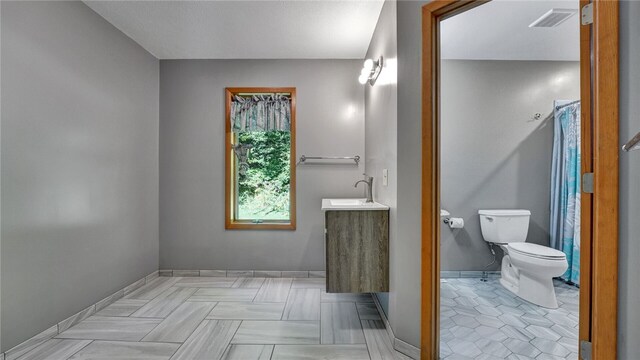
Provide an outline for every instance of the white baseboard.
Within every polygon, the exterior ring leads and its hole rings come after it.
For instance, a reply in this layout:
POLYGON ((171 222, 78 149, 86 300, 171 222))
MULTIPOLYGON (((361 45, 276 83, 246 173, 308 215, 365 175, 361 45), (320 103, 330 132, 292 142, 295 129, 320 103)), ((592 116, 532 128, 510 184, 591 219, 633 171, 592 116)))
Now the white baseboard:
POLYGON ((282 278, 326 278, 326 271, 315 271, 311 270, 305 271, 282 271, 246 270, 174 270, 164 269, 159 271, 159 276, 166 277, 249 277, 282 278))
POLYGON ((390 323, 378 299, 376 294, 373 295, 374 302, 379 312, 388 334, 390 340, 395 350, 413 359, 418 360, 420 359, 421 352, 420 349, 397 338, 396 338, 390 323))
POLYGON ((502 272, 498 271, 450 271, 444 270, 440 272, 440 278, 499 278, 502 272))
POLYGON ((42 332, 25 341, 1 354, 0 355, 0 360, 15 360, 40 345, 83 320, 99 311, 133 291, 159 276, 159 272, 155 271, 148 275, 90 306, 50 327, 42 332))

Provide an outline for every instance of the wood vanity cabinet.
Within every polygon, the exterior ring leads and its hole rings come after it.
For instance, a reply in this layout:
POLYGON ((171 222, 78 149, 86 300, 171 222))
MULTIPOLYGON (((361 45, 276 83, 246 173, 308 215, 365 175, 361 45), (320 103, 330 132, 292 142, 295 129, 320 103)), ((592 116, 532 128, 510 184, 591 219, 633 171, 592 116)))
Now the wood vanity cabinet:
POLYGON ((332 293, 346 293, 389 292, 389 210, 339 210, 339 211, 325 211, 326 253, 326 270, 327 292, 332 293))

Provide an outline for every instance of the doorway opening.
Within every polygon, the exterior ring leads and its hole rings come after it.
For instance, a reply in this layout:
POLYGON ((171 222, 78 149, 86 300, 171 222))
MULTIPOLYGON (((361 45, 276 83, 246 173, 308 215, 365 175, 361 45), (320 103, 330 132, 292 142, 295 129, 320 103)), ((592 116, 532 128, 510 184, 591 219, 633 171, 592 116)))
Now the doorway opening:
POLYGON ((440 195, 441 207, 451 215, 442 216, 440 244, 440 358, 455 355, 477 358, 481 356, 507 358, 513 354, 535 358, 542 354, 569 360, 578 360, 578 341, 580 185, 580 77, 578 0, 550 2, 529 1, 517 2, 493 1, 442 21, 440 27, 440 195))
POLYGON ((617 4, 597 4, 565 2, 437 1, 423 7, 423 264, 422 359, 464 356, 471 358, 520 356, 577 359, 587 352, 615 359, 615 297, 606 301, 606 294, 617 293, 615 250, 617 246, 617 96, 617 44, 617 4), (594 13, 594 24, 581 19, 580 9, 587 4, 594 13), (603 85, 604 76, 615 85, 603 85), (613 231, 604 237, 603 226, 613 231), (598 337, 607 328, 610 335, 598 337), (614 314, 598 313, 597 308, 614 314))

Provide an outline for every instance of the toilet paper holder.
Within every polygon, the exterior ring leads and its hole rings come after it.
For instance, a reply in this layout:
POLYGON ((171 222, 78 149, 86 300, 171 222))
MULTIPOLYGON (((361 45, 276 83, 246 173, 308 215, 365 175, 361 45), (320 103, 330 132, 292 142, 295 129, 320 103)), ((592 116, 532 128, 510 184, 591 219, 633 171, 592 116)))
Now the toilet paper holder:
POLYGON ((443 219, 444 224, 448 225, 451 229, 460 229, 464 227, 464 220, 461 218, 447 217, 443 219))

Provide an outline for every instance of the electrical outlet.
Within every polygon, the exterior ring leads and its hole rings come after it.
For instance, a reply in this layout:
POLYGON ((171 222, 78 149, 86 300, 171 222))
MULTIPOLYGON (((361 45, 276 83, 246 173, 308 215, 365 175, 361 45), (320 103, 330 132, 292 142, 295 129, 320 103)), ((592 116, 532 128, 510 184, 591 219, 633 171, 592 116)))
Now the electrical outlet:
POLYGON ((383 186, 387 186, 388 184, 388 169, 383 169, 383 186))

